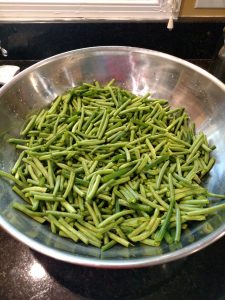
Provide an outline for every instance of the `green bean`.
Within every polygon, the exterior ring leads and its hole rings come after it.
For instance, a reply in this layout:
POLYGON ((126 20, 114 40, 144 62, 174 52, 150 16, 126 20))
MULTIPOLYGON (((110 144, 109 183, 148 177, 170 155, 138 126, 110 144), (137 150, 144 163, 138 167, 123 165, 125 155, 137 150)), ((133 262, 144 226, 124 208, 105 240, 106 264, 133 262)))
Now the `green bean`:
POLYGON ((89 213, 91 216, 96 227, 99 227, 99 221, 97 216, 94 210, 91 206, 91 205, 86 202, 86 206, 89 212, 89 213))
POLYGON ((206 193, 208 197, 211 197, 224 199, 225 197, 225 195, 221 194, 218 194, 207 191, 206 193))
POLYGON ((157 190, 160 189, 161 182, 165 172, 169 164, 169 161, 166 161, 163 165, 160 171, 156 184, 156 188, 157 190))
POLYGON ((23 194, 25 192, 27 192, 34 191, 44 193, 48 190, 47 189, 46 187, 34 186, 30 186, 32 187, 29 187, 22 189, 23 194))
POLYGON ((108 234, 111 239, 124 246, 127 247, 131 244, 130 242, 126 240, 111 232, 108 233, 108 234))
POLYGON ((180 209, 178 205, 176 203, 175 207, 176 213, 176 232, 174 241, 177 242, 181 241, 180 240, 181 232, 181 218, 180 209))
POLYGON ((191 154, 190 155, 189 154, 188 161, 192 158, 193 158, 196 153, 202 144, 203 142, 203 134, 200 134, 196 139, 192 145, 190 149, 191 154))
POLYGON ((166 217, 158 233, 155 237, 155 240, 159 242, 163 239, 165 232, 169 222, 169 220, 171 216, 173 209, 175 201, 175 197, 174 188, 172 180, 172 176, 169 172, 169 180, 170 198, 170 203, 169 208, 167 212, 166 217))
POLYGON ((128 106, 128 105, 131 101, 133 99, 129 99, 121 105, 118 109, 114 111, 113 115, 114 117, 118 115, 118 113, 119 115, 121 111, 128 106))
POLYGON ((45 221, 46 220, 42 217, 43 215, 43 213, 39 212, 35 212, 26 208, 25 205, 21 204, 17 202, 15 202, 12 204, 13 208, 17 208, 15 209, 19 210, 25 214, 32 218, 36 221, 40 223, 44 223, 45 221))
POLYGON ((101 228, 105 226, 111 222, 125 215, 131 214, 135 211, 131 210, 125 210, 114 214, 107 218, 99 224, 98 225, 98 226, 96 227, 101 228))
POLYGON ((64 212, 51 210, 47 210, 44 212, 48 215, 49 214, 53 216, 62 217, 67 217, 71 219, 75 219, 79 220, 83 218, 82 217, 80 214, 74 213, 64 212))
POLYGON ((31 130, 33 127, 37 117, 37 115, 33 115, 30 120, 28 124, 26 126, 21 132, 20 134, 23 136, 27 134, 29 130, 31 130))
POLYGON ((62 100, 62 96, 58 96, 54 102, 52 104, 48 112, 48 114, 53 114, 56 110, 59 104, 62 100))
POLYGON ((64 231, 67 235, 69 237, 74 240, 76 240, 80 239, 83 243, 88 244, 88 239, 81 233, 68 224, 64 219, 60 218, 58 222, 53 216, 49 215, 48 217, 51 221, 55 223, 56 226, 60 228, 60 230, 64 231))
POLYGON ((142 223, 136 228, 135 228, 128 236, 130 240, 133 236, 136 236, 145 230, 148 222, 146 221, 145 221, 142 223))
POLYGON ((156 201, 150 201, 150 200, 146 198, 141 195, 139 195, 139 198, 141 202, 147 205, 148 205, 153 208, 157 208, 161 211, 165 211, 166 209, 162 206, 157 204, 156 201))
POLYGON ((118 243, 126 247, 139 242, 156 248, 164 240, 170 244, 179 242, 183 231, 193 221, 204 221, 208 215, 225 208, 223 203, 210 206, 211 199, 225 199, 224 195, 214 194, 201 186, 201 180, 213 167, 215 159, 212 155, 215 146, 210 146, 205 135, 201 132, 196 135, 194 126, 183 108, 170 109, 167 99, 152 99, 149 93, 143 96, 137 96, 115 85, 112 79, 108 84, 102 85, 97 81, 72 88, 56 98, 52 105, 31 116, 26 123, 19 136, 8 139, 11 146, 21 151, 10 173, 0 170, 0 176, 14 182, 12 190, 25 201, 26 205, 19 204, 14 207, 39 222, 47 220, 53 233, 68 238, 98 247, 105 251, 118 243))
POLYGON ((118 241, 113 240, 109 241, 109 242, 102 246, 101 251, 103 252, 108 250, 117 244, 117 242, 118 241))
POLYGON ((93 198, 97 192, 101 179, 101 175, 98 174, 93 176, 89 185, 89 186, 86 196, 86 201, 90 202, 93 198))
POLYGON ((126 129, 126 128, 125 124, 124 126, 119 126, 119 127, 115 125, 116 127, 114 128, 110 127, 110 130, 109 130, 105 132, 105 137, 106 135, 108 141, 109 137, 118 132, 122 131, 126 129))
POLYGON ((145 238, 147 239, 141 240, 141 243, 145 244, 150 246, 157 247, 161 244, 160 243, 155 241, 156 240, 145 238))
POLYGON ((80 195, 83 199, 86 193, 75 185, 73 185, 73 190, 79 195, 80 195))
POLYGON ((169 207, 168 203, 166 203, 154 189, 153 186, 151 186, 149 187, 153 197, 156 201, 160 203, 162 207, 163 207, 167 210, 169 207))
POLYGON ((181 199, 180 204, 187 204, 198 205, 202 205, 209 204, 209 200, 207 199, 191 199, 187 200, 182 200, 181 199))
POLYGON ((14 166, 11 171, 12 174, 15 174, 20 165, 23 158, 25 154, 25 153, 26 152, 22 151, 19 156, 14 166))
POLYGON ((146 143, 151 153, 152 158, 155 160, 156 158, 156 153, 154 148, 152 144, 148 138, 146 138, 146 143))
POLYGON ((120 199, 118 200, 120 205, 127 207, 128 207, 135 210, 136 211, 140 211, 151 212, 152 210, 152 208, 146 205, 133 203, 130 203, 122 199, 120 199))
POLYGON ((54 189, 54 175, 52 166, 52 162, 49 160, 47 160, 48 168, 48 178, 49 184, 51 189, 54 189))
POLYGON ((50 201, 64 201, 64 198, 62 197, 52 195, 54 194, 50 195, 52 194, 42 193, 34 192, 33 195, 35 200, 50 201))
POLYGON ((102 228, 99 228, 98 231, 101 235, 102 234, 109 232, 112 229, 116 227, 121 224, 124 220, 124 219, 125 218, 121 217, 119 218, 115 221, 114 221, 107 225, 102 228))
POLYGON ((49 177, 48 173, 46 169, 40 161, 40 160, 35 157, 33 157, 33 161, 37 168, 49 182, 49 177))
POLYGON ((30 204, 30 202, 29 198, 27 198, 23 192, 22 192, 20 188, 18 188, 15 184, 12 188, 13 191, 22 198, 22 199, 30 204))
POLYGON ((157 207, 154 211, 154 213, 146 227, 147 232, 148 231, 153 228, 153 226, 157 219, 160 211, 159 210, 157 207))
POLYGON ((101 246, 101 241, 93 235, 93 232, 89 231, 90 230, 86 228, 81 225, 77 222, 76 221, 75 225, 79 231, 80 232, 85 235, 88 239, 89 243, 95 246, 100 248, 101 246))
MULTIPOLYGON (((160 222, 160 218, 157 218, 154 223, 151 229, 147 231, 145 229, 141 234, 137 235, 131 237, 131 236, 128 237, 134 242, 142 241, 146 239, 150 236, 156 231, 158 227, 160 222)), ((156 241, 157 245, 161 244, 159 243, 160 241, 155 240, 155 243, 156 241)))
POLYGON ((108 89, 109 90, 113 100, 116 107, 118 106, 118 102, 113 90, 109 84, 108 89))
POLYGON ((183 140, 178 138, 174 135, 173 135, 170 133, 166 133, 166 137, 167 137, 173 141, 177 142, 178 144, 182 144, 188 147, 192 146, 187 142, 183 140))
POLYGON ((0 170, 0 177, 4 177, 15 182, 18 186, 23 187, 27 186, 23 183, 23 182, 18 179, 16 179, 16 177, 2 170, 0 170))
POLYGON ((122 169, 120 169, 110 174, 106 175, 102 178, 103 183, 105 183, 110 180, 113 179, 115 179, 125 174, 128 174, 126 173, 132 169, 130 167, 126 167, 122 169))
POLYGON ((202 175, 204 175, 208 173, 212 168, 216 161, 214 157, 211 157, 208 163, 208 164, 204 170, 203 169, 202 175))
POLYGON ((194 216, 204 214, 210 214, 215 212, 219 210, 224 210, 225 208, 225 203, 221 203, 223 204, 220 204, 206 208, 204 208, 188 212, 187 213, 188 216, 194 216))
POLYGON ((75 173, 73 170, 70 174, 69 180, 65 191, 63 195, 63 198, 66 198, 72 189, 73 187, 75 177, 75 173))

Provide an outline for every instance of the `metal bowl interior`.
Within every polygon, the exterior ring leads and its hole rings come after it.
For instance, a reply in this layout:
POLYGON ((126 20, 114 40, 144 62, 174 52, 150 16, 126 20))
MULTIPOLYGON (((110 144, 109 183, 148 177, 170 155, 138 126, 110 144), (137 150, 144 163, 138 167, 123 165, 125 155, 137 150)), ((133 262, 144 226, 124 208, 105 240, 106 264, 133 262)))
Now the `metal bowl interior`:
MULTIPOLYGON (((217 160, 213 169, 204 184, 211 192, 225 193, 225 165, 224 161, 225 151, 225 88, 224 84, 202 69, 175 57, 165 54, 149 50, 136 48, 114 46, 116 47, 98 47, 76 50, 60 54, 40 62, 23 71, 1 89, 0 94, 1 109, 0 114, 0 168, 9 172, 16 159, 17 153, 7 142, 8 137, 17 135, 26 117, 34 111, 49 104, 58 95, 70 87, 95 80, 105 83, 115 78, 118 84, 138 94, 144 94, 149 90, 154 97, 160 97, 168 99, 172 107, 184 107, 196 124, 197 130, 203 130, 208 137, 209 141, 217 146, 214 154, 217 160)), ((138 246, 127 249, 117 246, 103 253, 93 247, 74 243, 52 234, 48 228, 39 224, 11 208, 11 204, 13 200, 22 201, 11 191, 11 187, 6 181, 1 179, 0 184, 1 197, 0 202, 0 225, 16 238, 30 247, 42 253, 63 261, 90 266, 117 268, 139 267, 159 264, 181 258, 201 249, 224 235, 225 231, 225 212, 221 211, 209 217, 208 222, 213 228, 211 233, 205 231, 205 222, 191 225, 190 230, 184 233, 179 244, 169 246, 164 244, 156 248, 148 246, 138 246)))

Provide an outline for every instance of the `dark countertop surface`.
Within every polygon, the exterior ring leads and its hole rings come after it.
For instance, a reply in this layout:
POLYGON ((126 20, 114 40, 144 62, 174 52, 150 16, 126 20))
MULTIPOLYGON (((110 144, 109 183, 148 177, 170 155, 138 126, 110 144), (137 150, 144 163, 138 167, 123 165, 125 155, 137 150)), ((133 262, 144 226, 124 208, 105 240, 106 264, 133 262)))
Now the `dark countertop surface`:
POLYGON ((105 299, 144 300, 168 300, 172 299, 213 300, 225 300, 225 237, 221 239, 205 249, 188 257, 184 260, 157 267, 139 269, 121 270, 110 270, 96 269, 66 264, 37 253, 9 236, 9 235, 2 230, 0 232, 0 298, 5 300, 12 299, 18 300, 22 299, 43 300, 49 299, 60 300, 75 300, 92 299, 101 300, 105 299))
MULTIPOLYGON (((177 262, 174 262, 160 266, 139 269, 121 270, 109 270, 97 269, 73 265, 58 261, 36 252, 13 238, 0 228, 0 299, 9 300, 20 300, 26 299, 39 300, 52 299, 57 300, 106 299, 164 300, 177 299, 188 299, 197 300, 204 299, 221 300, 225 299, 225 237, 219 240, 205 249, 177 262)), ((4 64, 12 64, 20 66, 22 70, 37 61, 7 60, 4 64)), ((189 60, 207 70, 210 64, 210 60, 195 60, 189 60)))
MULTIPOLYGON (((117 270, 108 270, 91 268, 63 263, 36 252, 12 237, 0 227, 0 299, 7 300, 13 299, 50 300, 114 299, 155 300, 185 299, 200 300, 225 300, 225 236, 206 248, 182 260, 159 266, 139 269, 117 270)), ((220 23, 216 24, 176 24, 176 30, 170 33, 165 30, 165 24, 126 24, 120 25, 116 24, 107 24, 102 27, 98 24, 92 25, 93 30, 99 34, 94 41, 92 34, 87 41, 90 24, 83 25, 82 31, 80 25, 69 24, 65 25, 65 33, 61 28, 59 24, 30 24, 0 24, 0 34, 3 47, 10 51, 8 58, 0 60, 0 64, 12 64, 20 66, 22 70, 40 59, 65 51, 81 47, 92 46, 100 44, 124 44, 158 50, 184 58, 208 70, 217 47, 221 44, 220 31, 224 25, 220 23), (57 42, 63 32, 65 34, 61 49, 57 42), (128 36, 135 27, 137 29, 132 38, 128 36), (109 33, 109 28, 113 28, 114 39, 109 33), (190 42, 194 34, 195 39, 190 42), (141 42, 137 38, 142 37, 141 42), (119 31, 122 25, 123 30, 119 31), (189 42, 184 44, 185 40, 189 42)))

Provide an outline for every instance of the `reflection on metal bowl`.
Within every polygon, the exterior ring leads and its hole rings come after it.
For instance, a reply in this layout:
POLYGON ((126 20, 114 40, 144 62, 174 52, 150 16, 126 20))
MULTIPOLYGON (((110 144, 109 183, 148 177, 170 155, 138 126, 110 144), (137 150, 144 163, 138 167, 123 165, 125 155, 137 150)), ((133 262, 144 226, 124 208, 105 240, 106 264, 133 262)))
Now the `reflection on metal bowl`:
MULTIPOLYGON (((115 78, 118 84, 140 95, 150 91, 154 97, 160 97, 168 99, 172 107, 185 107, 191 118, 196 124, 198 130, 203 130, 211 142, 218 146, 214 152, 217 161, 205 184, 211 192, 225 193, 225 166, 224 162, 225 148, 225 88, 224 84, 202 69, 175 57, 162 53, 144 49, 114 46, 116 47, 98 47, 82 49, 63 53, 47 59, 36 64, 23 71, 1 89, 0 94, 0 130, 1 135, 0 168, 9 171, 15 161, 17 153, 7 142, 8 137, 17 134, 27 116, 36 110, 48 104, 69 87, 98 79, 103 84, 115 78)), ((184 257, 205 247, 224 235, 225 231, 225 211, 210 216, 207 222, 213 227, 213 231, 207 234, 204 229, 204 223, 199 223, 191 226, 189 231, 184 232, 180 243, 169 246, 163 243, 160 247, 136 246, 128 249, 117 246, 103 253, 94 247, 74 243, 52 234, 46 227, 35 222, 11 208, 11 202, 18 197, 12 192, 9 184, 1 178, 0 183, 1 194, 0 209, 0 224, 13 236, 37 251, 63 261, 84 265, 106 268, 124 268, 148 266, 160 264, 184 257)))

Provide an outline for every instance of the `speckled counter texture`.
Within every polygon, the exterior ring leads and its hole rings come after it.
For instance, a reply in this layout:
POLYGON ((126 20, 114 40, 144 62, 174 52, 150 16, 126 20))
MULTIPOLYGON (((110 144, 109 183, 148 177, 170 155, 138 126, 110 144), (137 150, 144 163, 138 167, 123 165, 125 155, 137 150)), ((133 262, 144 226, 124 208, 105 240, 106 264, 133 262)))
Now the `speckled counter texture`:
POLYGON ((35 252, 9 236, 4 231, 0 231, 0 299, 20 300, 21 299, 44 300, 48 299, 57 300, 80 300, 87 299, 106 300, 110 299, 133 300, 166 300, 175 299, 180 300, 184 299, 201 300, 225 300, 225 238, 221 239, 209 247, 182 260, 165 265, 140 269, 122 270, 104 270, 72 265, 57 261, 48 257, 35 252))

